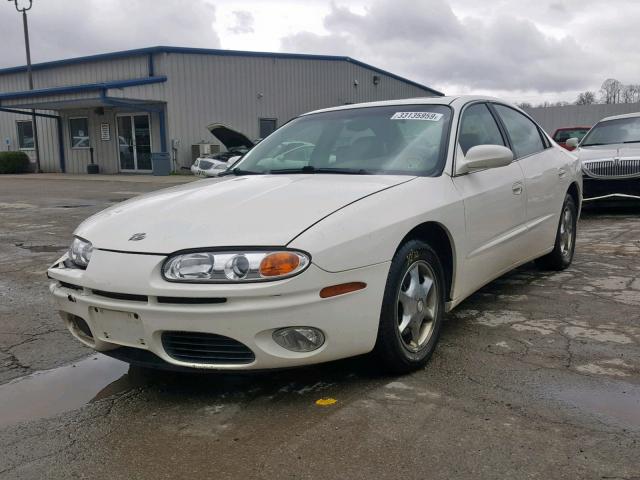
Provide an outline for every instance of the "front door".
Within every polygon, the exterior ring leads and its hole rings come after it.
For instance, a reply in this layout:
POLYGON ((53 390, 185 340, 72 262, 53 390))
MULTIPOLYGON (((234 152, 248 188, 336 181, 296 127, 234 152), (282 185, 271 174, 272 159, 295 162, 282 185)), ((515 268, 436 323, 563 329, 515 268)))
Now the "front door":
MULTIPOLYGON (((483 284, 510 269, 527 255, 523 248, 526 231, 526 209, 524 176, 519 163, 515 161, 507 166, 476 171, 452 177, 453 183, 464 202, 467 235, 465 243, 460 252, 466 257, 464 271, 458 280, 458 293, 464 296, 478 289, 483 284)), ((475 103, 465 108, 462 114, 459 131, 456 158, 463 158, 470 148, 479 145, 508 145, 492 113, 485 103, 475 103)))
POLYGON ((151 144, 150 121, 148 114, 128 114, 117 116, 117 128, 120 170, 127 172, 149 172, 152 170, 151 157, 151 144))

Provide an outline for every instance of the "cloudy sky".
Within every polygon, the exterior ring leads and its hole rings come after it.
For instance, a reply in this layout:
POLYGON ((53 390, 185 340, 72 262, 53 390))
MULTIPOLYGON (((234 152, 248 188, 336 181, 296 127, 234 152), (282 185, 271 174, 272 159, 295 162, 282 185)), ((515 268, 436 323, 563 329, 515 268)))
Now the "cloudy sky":
MULTIPOLYGON (((495 95, 517 102, 572 101, 581 90, 597 90, 604 79, 614 77, 625 83, 640 83, 640 32, 637 21, 640 17, 640 1, 633 0, 364 0, 35 0, 29 15, 33 62, 156 45, 192 46, 196 47, 347 55, 404 76, 450 94, 471 92, 495 95)), ((24 47, 20 17, 9 2, 0 2, 0 67, 24 64, 24 47)))

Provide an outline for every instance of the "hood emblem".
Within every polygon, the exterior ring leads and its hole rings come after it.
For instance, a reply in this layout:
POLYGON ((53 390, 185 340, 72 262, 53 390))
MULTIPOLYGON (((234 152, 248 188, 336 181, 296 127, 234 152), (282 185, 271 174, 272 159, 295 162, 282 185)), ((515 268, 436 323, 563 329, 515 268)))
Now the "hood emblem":
POLYGON ((142 240, 146 238, 146 233, 135 233, 127 240, 132 241, 138 241, 142 240))

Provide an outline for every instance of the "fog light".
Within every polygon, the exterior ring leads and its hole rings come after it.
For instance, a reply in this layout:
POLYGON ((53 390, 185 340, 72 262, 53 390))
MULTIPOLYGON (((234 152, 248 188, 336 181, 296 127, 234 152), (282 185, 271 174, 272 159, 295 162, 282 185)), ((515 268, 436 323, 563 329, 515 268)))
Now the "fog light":
POLYGON ((272 336, 274 341, 279 345, 288 350, 296 352, 310 352, 319 348, 323 345, 325 340, 324 335, 320 330, 312 327, 288 327, 275 330, 272 336))

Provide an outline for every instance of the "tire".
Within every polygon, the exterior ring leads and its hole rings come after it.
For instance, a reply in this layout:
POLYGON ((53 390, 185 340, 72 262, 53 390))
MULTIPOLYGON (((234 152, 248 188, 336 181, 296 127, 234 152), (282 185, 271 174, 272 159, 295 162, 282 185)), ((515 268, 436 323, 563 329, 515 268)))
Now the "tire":
POLYGON ((553 250, 550 253, 535 260, 536 264, 542 269, 559 271, 565 269, 571 265, 575 250, 575 245, 577 229, 577 206, 572 196, 567 194, 562 209, 553 250), (567 231, 570 227, 570 229, 567 236, 567 231))
POLYGON ((384 294, 377 339, 374 349, 374 353, 385 370, 392 373, 405 373, 424 367, 435 349, 440 333, 444 310, 445 286, 443 267, 435 251, 426 243, 412 239, 400 247, 391 263, 384 294))

